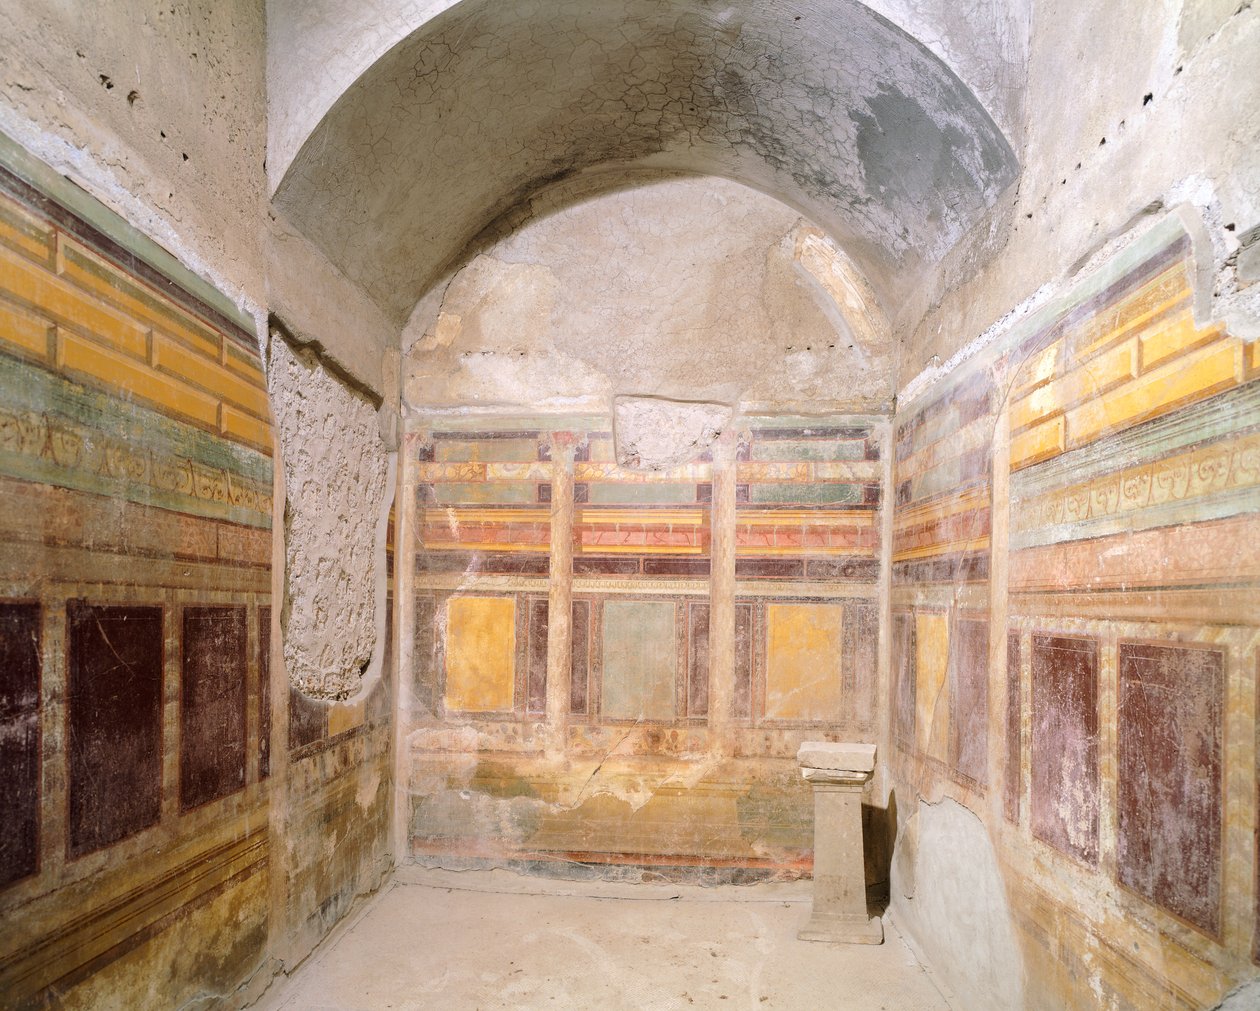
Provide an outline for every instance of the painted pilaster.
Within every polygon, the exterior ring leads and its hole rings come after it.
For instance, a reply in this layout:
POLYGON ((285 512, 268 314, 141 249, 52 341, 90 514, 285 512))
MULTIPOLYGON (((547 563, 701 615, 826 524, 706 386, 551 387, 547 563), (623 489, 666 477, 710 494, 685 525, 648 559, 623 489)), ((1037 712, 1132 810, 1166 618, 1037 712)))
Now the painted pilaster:
POLYGON ((549 757, 560 758, 564 755, 569 711, 571 669, 574 511, 574 454, 577 439, 570 433, 558 432, 551 435, 552 468, 550 520, 550 570, 548 602, 546 709, 546 750, 549 757))
POLYGON ((711 753, 721 757, 733 754, 732 719, 734 702, 735 660, 736 451, 735 432, 728 430, 713 448, 711 517, 711 543, 709 646, 709 701, 708 716, 711 753))

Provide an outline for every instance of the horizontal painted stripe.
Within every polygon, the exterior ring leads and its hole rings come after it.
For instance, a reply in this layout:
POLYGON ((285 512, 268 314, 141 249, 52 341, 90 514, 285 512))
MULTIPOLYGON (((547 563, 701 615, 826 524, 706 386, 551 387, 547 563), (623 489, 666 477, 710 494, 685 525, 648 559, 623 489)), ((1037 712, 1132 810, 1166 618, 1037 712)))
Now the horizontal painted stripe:
POLYGON ((88 548, 32 543, 9 542, 0 551, 0 583, 7 584, 9 596, 33 596, 57 592, 54 588, 60 586, 70 595, 81 594, 83 586, 113 586, 134 592, 133 599, 148 590, 183 589, 229 595, 271 593, 270 566, 205 562, 188 559, 151 558, 131 553, 120 554, 88 548))
POLYGON ((155 288, 218 327, 241 344, 256 347, 255 321, 220 291, 189 270, 172 255, 87 192, 38 159, 6 135, 0 133, 0 187, 116 263, 126 263, 155 288))
POLYGON ((1012 590, 1129 589, 1241 583, 1260 581, 1260 516, 1248 516, 1140 531, 1127 531, 1108 537, 1025 549, 1011 553, 1009 584, 1012 590))
POLYGON ((991 497, 989 486, 978 489, 973 489, 953 497, 944 497, 930 503, 896 511, 894 523, 894 531, 912 528, 959 513, 989 508, 991 497))
POLYGON ((1054 459, 1012 475, 1010 490, 1012 502, 1028 501, 1046 493, 1085 483, 1097 477, 1156 460, 1202 443, 1219 440, 1231 435, 1260 429, 1260 383, 1253 383, 1226 392, 1088 445, 1069 451, 1054 459))
POLYGON ((736 522, 738 527, 778 526, 793 527, 875 527, 877 514, 872 510, 759 510, 748 508, 738 508, 736 522))
POLYGON ((937 543, 922 547, 900 551, 893 554, 893 560, 897 562, 921 559, 943 554, 967 554, 987 550, 990 539, 986 536, 972 539, 937 543))
POLYGON ((207 467, 222 469, 245 478, 271 485, 274 464, 268 454, 219 437, 145 407, 87 387, 6 355, 0 355, 0 403, 9 409, 58 415, 99 431, 175 454, 207 467))
POLYGON ((675 525, 700 526, 708 522, 708 509, 680 510, 667 509, 657 510, 610 509, 597 509, 581 508, 577 513, 577 521, 581 526, 630 524, 648 526, 675 525))
POLYGON ((740 557, 821 557, 840 556, 873 557, 878 545, 851 544, 831 545, 805 545, 771 546, 755 544, 751 545, 737 545, 736 554, 740 557))
POLYGON ((497 540, 450 540, 422 538, 418 546, 419 550, 440 551, 474 551, 549 554, 549 544, 526 543, 497 540))
POLYGON ((83 547, 89 551, 154 558, 183 558, 233 566, 242 565, 270 567, 272 542, 270 529, 224 522, 129 502, 114 496, 91 494, 45 484, 0 477, 0 501, 6 502, 6 510, 0 512, 0 541, 83 547))

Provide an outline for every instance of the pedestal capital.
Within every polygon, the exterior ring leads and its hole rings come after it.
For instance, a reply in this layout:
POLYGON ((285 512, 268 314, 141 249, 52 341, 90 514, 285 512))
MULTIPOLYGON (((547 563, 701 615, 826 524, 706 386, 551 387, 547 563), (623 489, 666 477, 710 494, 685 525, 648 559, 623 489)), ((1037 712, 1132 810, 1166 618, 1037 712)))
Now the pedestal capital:
POLYGON ((876 745, 863 743, 831 742, 812 742, 806 741, 799 746, 797 756, 798 764, 804 769, 823 770, 841 773, 860 773, 871 774, 875 767, 876 745))

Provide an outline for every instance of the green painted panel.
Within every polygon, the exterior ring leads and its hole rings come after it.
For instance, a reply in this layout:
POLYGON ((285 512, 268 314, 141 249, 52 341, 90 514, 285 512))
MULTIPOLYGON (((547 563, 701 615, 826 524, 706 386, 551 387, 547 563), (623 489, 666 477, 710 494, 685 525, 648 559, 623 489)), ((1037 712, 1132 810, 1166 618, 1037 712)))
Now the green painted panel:
POLYGON ((962 461, 956 457, 944 461, 935 467, 911 479, 911 488, 910 501, 915 502, 959 487, 961 483, 962 461))
POLYGON ((599 505, 664 505, 695 504, 697 495, 695 483, 657 483, 653 482, 637 483, 601 483, 589 485, 589 503, 599 505))
POLYGON ((0 353, 0 403, 6 410, 59 416, 109 435, 113 438, 184 457, 208 467, 223 469, 258 482, 270 484, 273 472, 271 458, 257 451, 172 419, 150 409, 64 379, 41 368, 0 353))
POLYGON ((500 481, 475 483, 437 483, 432 486, 435 502, 441 505, 455 505, 534 504, 537 492, 533 482, 508 482, 500 481))
POLYGON ((865 441, 853 440, 783 440, 761 441, 755 439, 751 448, 751 459, 759 461, 838 461, 861 460, 865 458, 866 446, 865 441))
POLYGON ((602 710, 604 716, 611 719, 671 721, 675 714, 675 681, 677 666, 677 653, 674 603, 666 601, 608 601, 603 605, 602 710))
POLYGON ((854 504, 862 502, 863 492, 862 485, 830 483, 786 484, 755 484, 750 486, 750 496, 753 503, 781 504, 786 503, 817 504, 854 504))
POLYGON ((470 441, 460 440, 438 440, 434 446, 436 460, 440 462, 530 462, 538 460, 538 442, 535 438, 523 439, 491 439, 470 441))

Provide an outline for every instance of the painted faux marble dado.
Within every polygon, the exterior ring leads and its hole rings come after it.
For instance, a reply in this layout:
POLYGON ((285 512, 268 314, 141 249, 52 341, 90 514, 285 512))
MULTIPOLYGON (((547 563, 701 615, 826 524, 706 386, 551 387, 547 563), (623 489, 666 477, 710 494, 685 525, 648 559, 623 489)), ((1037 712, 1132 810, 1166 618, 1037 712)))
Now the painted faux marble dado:
POLYGON ((693 874, 796 874, 809 865, 810 797, 797 777, 793 756, 801 739, 820 736, 874 739, 880 709, 877 660, 882 438, 878 424, 858 418, 745 418, 712 451, 664 470, 618 466, 607 416, 481 416, 418 419, 407 438, 416 534, 408 755, 413 852, 439 863, 490 859, 556 867, 568 862, 693 874), (716 647, 720 619, 727 621, 728 647, 716 647))

